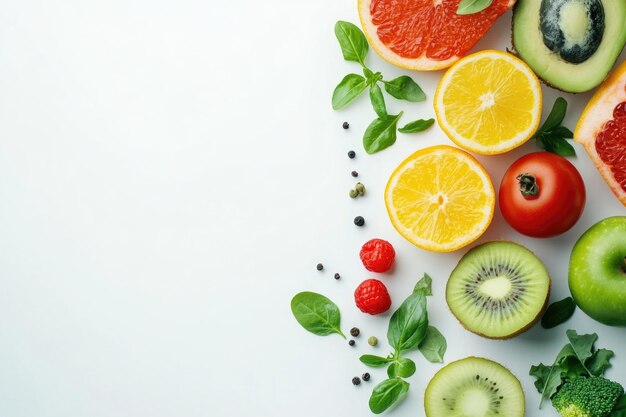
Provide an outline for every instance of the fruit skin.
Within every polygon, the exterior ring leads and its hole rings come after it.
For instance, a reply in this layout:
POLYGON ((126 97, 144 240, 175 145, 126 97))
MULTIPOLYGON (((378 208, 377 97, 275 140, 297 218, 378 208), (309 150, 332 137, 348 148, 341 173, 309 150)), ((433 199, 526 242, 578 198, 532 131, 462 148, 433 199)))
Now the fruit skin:
POLYGON ((620 187, 610 169, 601 159, 597 152, 595 144, 596 136, 602 129, 607 121, 612 120, 614 108, 620 103, 626 101, 626 60, 618 66, 602 84, 590 100, 584 109, 574 131, 574 140, 583 145, 589 156, 595 164, 600 173, 613 192, 625 207, 626 205, 626 191, 620 187))
POLYGON ((591 227, 580 237, 574 246, 570 258, 568 280, 571 293, 577 305, 590 317, 602 323, 612 326, 626 326, 626 216, 614 216, 602 220, 591 227))
POLYGON ((355 301, 356 305, 362 312, 374 315, 380 314, 385 312, 391 307, 391 299, 386 287, 381 281, 374 279, 367 279, 360 284, 356 289, 354 293, 355 301))
POLYGON ((360 258, 364 266, 368 271, 381 273, 389 270, 393 265, 395 257, 395 251, 392 245, 388 241, 381 239, 371 239, 363 245, 360 251, 360 258))
POLYGON ((574 93, 588 91, 599 85, 611 70, 626 42, 626 1, 603 0, 605 23, 605 28, 602 39, 598 48, 592 56, 583 62, 576 64, 565 61, 557 54, 545 46, 539 26, 541 0, 518 0, 513 10, 512 29, 513 45, 518 54, 537 74, 546 84, 563 91, 574 93))
MULTIPOLYGON (((379 56, 388 62, 399 67, 412 70, 425 71, 433 71, 447 68, 463 56, 453 55, 446 59, 438 60, 427 57, 425 53, 416 58, 405 58, 398 55, 381 42, 378 36, 374 36, 377 30, 377 26, 371 21, 370 9, 372 0, 358 0, 358 9, 360 21, 365 35, 369 43, 379 56)), ((475 17, 471 15, 464 16, 456 15, 457 24, 471 24, 472 20, 475 17)), ((509 0, 508 2, 500 1, 498 6, 503 6, 503 13, 514 5, 516 0, 509 0)), ((460 3, 460 0, 444 0, 448 3, 453 2, 460 3)), ((448 21, 448 25, 443 24, 442 27, 447 27, 452 23, 448 21)), ((477 43, 484 34, 476 38, 477 43)), ((441 1, 435 2, 435 6, 441 3, 441 1)), ((401 1, 396 3, 402 5, 401 1)), ((498 0, 493 2, 498 4, 498 0)), ((497 4, 492 4, 493 8, 497 4)))
POLYGON ((519 391, 521 398, 520 405, 516 416, 506 416, 509 417, 523 417, 525 414, 525 398, 523 389, 519 380, 509 369, 494 361, 480 357, 471 356, 452 362, 440 369, 429 382, 424 393, 424 406, 426 417, 448 417, 437 415, 434 411, 436 407, 433 403, 434 396, 430 393, 439 379, 444 378, 446 373, 450 371, 450 367, 462 365, 466 362, 482 363, 488 366, 497 366, 511 376, 510 380, 515 382, 515 386, 519 391))
MULTIPOLYGON (((452 65, 440 80, 436 89, 433 103, 438 124, 451 141, 460 147, 468 151, 485 155, 491 155, 504 153, 522 145, 530 139, 539 126, 542 109, 542 92, 539 80, 532 70, 524 61, 509 53, 496 50, 483 50, 470 55, 452 65), (444 101, 445 93, 449 83, 449 79, 454 77, 454 71, 470 62, 481 58, 498 59, 505 59, 519 70, 527 74, 530 86, 535 95, 535 103, 533 107, 532 118, 527 128, 516 136, 495 146, 486 146, 477 142, 464 137, 455 132, 455 128, 447 120, 444 101)), ((481 116, 472 115, 475 119, 481 116)))
POLYGON ((499 207, 507 223, 517 231, 527 236, 544 238, 560 234, 570 229, 579 219, 585 206, 586 194, 584 182, 578 170, 566 159, 558 155, 547 152, 535 152, 524 156, 515 161, 505 173, 501 182, 499 192, 499 207), (528 173, 534 177, 539 190, 537 195, 525 197, 520 190, 520 185, 517 176, 528 173))

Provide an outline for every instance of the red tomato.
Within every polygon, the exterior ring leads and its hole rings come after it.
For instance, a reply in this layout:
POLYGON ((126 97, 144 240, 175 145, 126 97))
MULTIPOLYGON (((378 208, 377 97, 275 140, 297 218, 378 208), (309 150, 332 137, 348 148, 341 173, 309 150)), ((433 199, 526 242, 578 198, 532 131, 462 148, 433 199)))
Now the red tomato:
POLYGON ((548 237, 560 234, 570 229, 577 221, 581 215, 585 205, 586 195, 583 179, 575 167, 566 159, 556 154, 545 152, 536 152, 524 156, 513 163, 505 173, 500 185, 499 194, 499 207, 506 221, 516 230, 525 235, 533 237, 548 237))

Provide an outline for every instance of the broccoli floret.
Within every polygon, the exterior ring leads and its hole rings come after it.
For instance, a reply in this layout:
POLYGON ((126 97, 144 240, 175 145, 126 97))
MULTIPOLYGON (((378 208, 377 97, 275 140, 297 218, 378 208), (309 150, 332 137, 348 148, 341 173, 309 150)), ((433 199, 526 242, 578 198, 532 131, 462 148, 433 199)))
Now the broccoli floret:
POLYGON ((592 377, 590 378, 578 378, 563 385, 551 401, 553 405, 563 417, 606 417, 610 414, 618 399, 624 392, 624 388, 619 383, 600 377, 592 377))

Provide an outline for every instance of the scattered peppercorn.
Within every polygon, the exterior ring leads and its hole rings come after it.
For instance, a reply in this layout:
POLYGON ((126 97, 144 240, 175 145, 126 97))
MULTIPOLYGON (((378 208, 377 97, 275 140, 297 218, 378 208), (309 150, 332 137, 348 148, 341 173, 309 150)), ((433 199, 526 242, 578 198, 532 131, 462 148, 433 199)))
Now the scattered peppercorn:
POLYGON ((356 155, 355 151, 351 150, 348 152, 348 156, 350 159, 354 159, 356 155))
POLYGON ((350 331, 351 336, 355 337, 359 336, 360 332, 360 331, 357 327, 353 327, 350 331))
POLYGON ((339 273, 335 273, 334 275, 334 279, 337 280, 339 280, 341 276, 340 275, 339 273))
POLYGON ((351 379, 353 380, 352 381, 353 385, 360 385, 361 381, 359 377, 355 377, 351 379))
POLYGON ((371 346, 376 346, 378 342, 377 338, 374 336, 372 336, 368 338, 368 344, 371 346))
POLYGON ((355 225, 360 227, 364 225, 365 223, 365 221, 363 217, 361 216, 356 216, 354 219, 354 223, 355 225))
POLYGON ((365 193, 365 189, 364 185, 360 182, 357 182, 355 186, 355 189, 359 195, 364 195, 365 193))
POLYGON ((323 269, 324 268, 322 263, 318 263, 316 267, 316 268, 318 271, 322 271, 323 269))
POLYGON ((347 129, 349 128, 349 124, 346 120, 342 125, 343 129, 347 129))
POLYGON ((358 172, 356 171, 352 171, 351 173, 352 177, 358 177, 358 172))
POLYGON ((359 195, 358 193, 355 189, 351 189, 349 192, 350 199, 351 198, 355 198, 359 195))
POLYGON ((362 379, 367 382, 368 381, 370 380, 370 374, 366 372, 362 375, 362 379))
POLYGON ((353 340, 351 340, 347 343, 351 346, 354 346, 355 345, 355 341, 353 340))

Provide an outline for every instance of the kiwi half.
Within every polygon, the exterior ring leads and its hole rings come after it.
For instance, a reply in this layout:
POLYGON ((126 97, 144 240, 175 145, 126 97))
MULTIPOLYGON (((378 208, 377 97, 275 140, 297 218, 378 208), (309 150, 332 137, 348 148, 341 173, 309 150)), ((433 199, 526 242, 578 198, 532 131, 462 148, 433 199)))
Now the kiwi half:
POLYGON ((465 328, 479 335, 496 339, 504 339, 512 337, 530 328, 540 317, 548 302, 551 282, 548 272, 543 264, 530 250, 516 243, 504 241, 493 241, 474 247, 463 256, 451 274, 446 287, 446 300, 451 311, 465 328))
POLYGON ((507 369, 494 361, 477 357, 470 357, 450 363, 440 370, 431 380, 426 388, 424 402, 426 417, 523 417, 525 412, 525 397, 519 380, 507 369))

